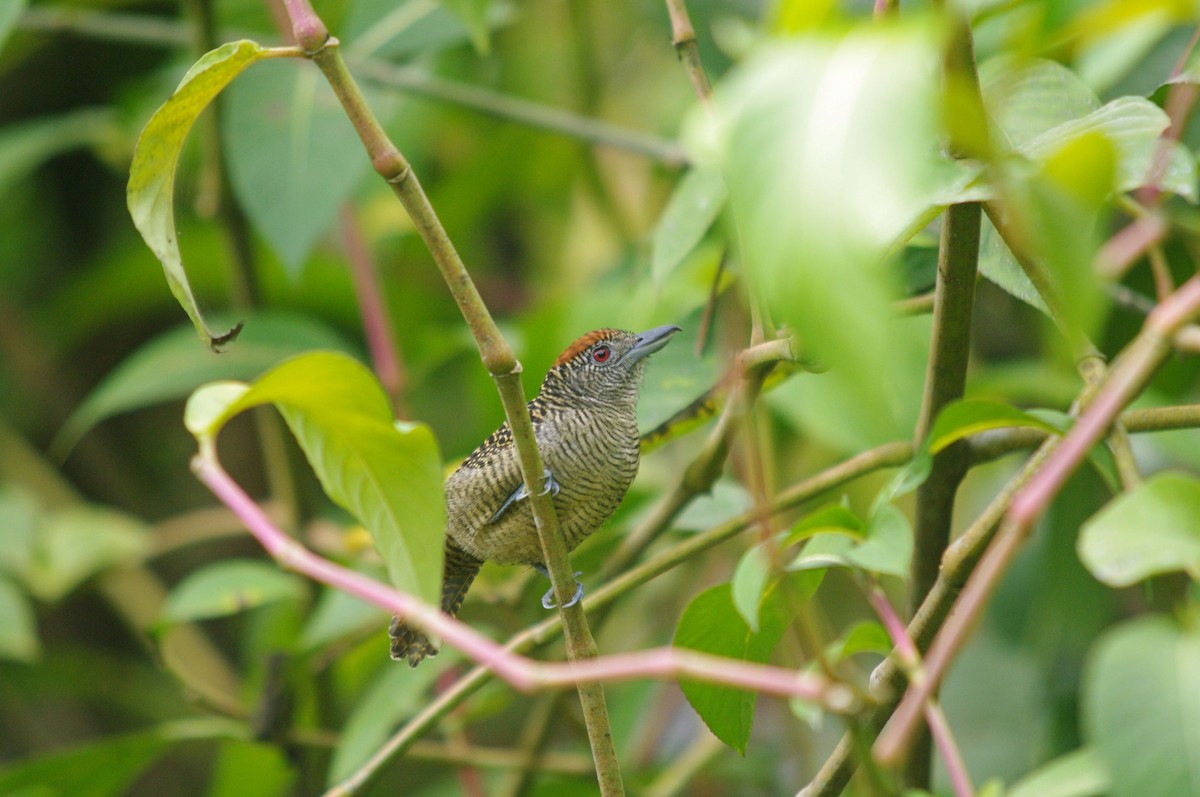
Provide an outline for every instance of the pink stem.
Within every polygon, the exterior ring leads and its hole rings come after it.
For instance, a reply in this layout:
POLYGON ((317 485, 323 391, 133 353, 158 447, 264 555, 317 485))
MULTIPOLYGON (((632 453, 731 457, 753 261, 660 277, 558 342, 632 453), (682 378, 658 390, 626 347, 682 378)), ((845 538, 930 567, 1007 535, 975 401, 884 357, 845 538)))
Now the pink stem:
POLYGON ((616 681, 649 677, 665 679, 687 677, 782 696, 812 700, 835 712, 853 711, 856 702, 849 689, 817 675, 668 647, 571 662, 541 663, 510 652, 497 643, 421 600, 317 556, 278 529, 260 508, 212 457, 204 452, 193 459, 192 467, 198 478, 233 511, 264 548, 281 566, 402 616, 426 632, 439 637, 471 659, 492 669, 496 675, 521 691, 570 686, 585 682, 616 681))

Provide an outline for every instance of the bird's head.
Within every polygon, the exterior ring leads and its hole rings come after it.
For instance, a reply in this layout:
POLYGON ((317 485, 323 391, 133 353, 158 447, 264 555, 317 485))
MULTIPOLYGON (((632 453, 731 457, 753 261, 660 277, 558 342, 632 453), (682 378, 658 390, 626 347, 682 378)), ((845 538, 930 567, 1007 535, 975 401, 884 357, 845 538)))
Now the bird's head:
POLYGON ((663 348, 680 328, 673 325, 665 325, 639 333, 607 328, 592 331, 580 337, 562 352, 548 373, 542 387, 542 393, 570 395, 597 402, 635 402, 647 356, 663 348))

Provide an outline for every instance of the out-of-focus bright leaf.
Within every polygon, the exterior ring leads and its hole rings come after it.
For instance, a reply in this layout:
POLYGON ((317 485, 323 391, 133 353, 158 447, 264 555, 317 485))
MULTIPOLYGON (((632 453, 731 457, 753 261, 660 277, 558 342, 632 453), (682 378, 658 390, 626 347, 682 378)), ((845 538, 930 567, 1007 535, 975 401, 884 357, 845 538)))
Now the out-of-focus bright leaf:
POLYGON ((171 400, 181 399, 204 383, 219 380, 249 380, 289 357, 312 349, 332 349, 354 354, 354 348, 342 337, 317 320, 283 314, 260 314, 247 318, 237 346, 219 354, 196 347, 194 331, 182 327, 165 333, 143 345, 107 374, 70 417, 55 439, 51 449, 61 457, 92 427, 113 415, 171 400))
POLYGON ((240 740, 229 740, 222 743, 214 765, 214 770, 206 797, 279 797, 291 793, 289 789, 295 779, 295 775, 281 747, 265 743, 240 740))
POLYGON ((330 498, 353 514, 368 529, 395 585, 435 605, 440 595, 445 515, 441 464, 433 434, 422 424, 396 424, 382 387, 366 367, 346 355, 332 352, 315 352, 290 359, 248 385, 230 382, 214 383, 201 388, 192 395, 185 410, 185 425, 201 441, 214 439, 228 419, 251 407, 273 403, 284 417, 330 498))
POLYGON ((392 733, 399 722, 422 707, 429 688, 443 670, 434 666, 425 666, 414 671, 405 667, 385 666, 371 685, 363 694, 341 727, 338 739, 327 774, 327 784, 331 787, 350 775, 375 753, 392 733))
POLYGON ((881 505, 915 490, 928 478, 932 468, 932 457, 927 450, 922 449, 914 453, 912 460, 897 472, 884 488, 876 495, 872 507, 872 513, 881 505))
POLYGON ((1113 587, 1126 587, 1151 576, 1167 572, 1184 571, 1200 581, 1200 480, 1193 476, 1181 473, 1158 473, 1126 494, 1120 495, 1083 525, 1078 544, 1079 555, 1084 564, 1098 580, 1113 587))
POLYGON ((830 532, 825 530, 815 535, 787 567, 791 572, 836 567, 855 568, 877 573, 906 576, 912 549, 912 532, 906 517, 892 504, 880 504, 867 523, 864 538, 855 539, 846 529, 830 532))
MULTIPOLYGON (((212 100, 236 77, 251 64, 278 54, 251 41, 242 40, 225 44, 201 57, 187 73, 173 94, 151 117, 139 138, 131 166, 127 190, 127 204, 135 225, 148 246, 162 264, 171 290, 191 319, 202 339, 213 349, 229 341, 236 332, 214 333, 203 318, 189 284, 184 268, 176 234, 173 203, 176 168, 185 139, 195 121, 212 100)), ((277 196, 285 196, 285 186, 277 186, 277 196)))
POLYGON ((89 577, 112 566, 138 560, 144 556, 148 546, 147 531, 143 523, 135 517, 116 511, 93 506, 72 506, 46 513, 40 520, 33 560, 26 576, 27 585, 32 593, 41 600, 52 601, 59 599, 89 577))
POLYGON ((936 147, 938 37, 932 27, 880 25, 836 37, 808 35, 759 51, 726 79, 716 92, 716 148, 741 232, 751 290, 766 301, 775 317, 795 329, 807 350, 830 368, 817 379, 793 380, 776 391, 809 434, 841 447, 864 447, 908 434, 919 410, 925 327, 894 316, 889 303, 898 293, 894 273, 881 262, 891 243, 932 205, 943 171, 936 147))
MULTIPOLYGON (((677 647, 759 663, 766 662, 786 627, 787 614, 778 602, 768 600, 764 603, 760 616, 760 629, 757 633, 750 629, 733 603, 730 585, 724 584, 706 590, 690 602, 679 621, 673 644, 677 647)), ((713 733, 726 744, 744 755, 754 714, 755 693, 725 686, 681 679, 680 686, 689 703, 713 733)))
POLYGON ((881 504, 869 520, 866 539, 846 554, 850 564, 871 572, 894 575, 903 578, 907 577, 912 551, 912 529, 905 515, 892 504, 881 504))
POLYGON ((417 56, 427 56, 470 39, 480 52, 487 52, 491 30, 507 22, 512 16, 513 8, 509 2, 474 0, 461 0, 477 8, 461 10, 433 0, 408 0, 399 3, 386 0, 363 0, 350 5, 342 28, 347 54, 359 59, 371 56, 400 62, 413 60, 417 56), (464 15, 475 14, 470 24, 464 15))
POLYGON ((275 601, 302 598, 305 593, 304 582, 297 576, 283 572, 273 563, 250 560, 230 560, 212 564, 189 575, 170 592, 163 608, 163 620, 172 623, 186 622, 230 615, 275 601))
POLYGON ((791 545, 820 533, 832 532, 845 534, 852 537, 862 537, 866 535, 867 526, 854 512, 842 505, 830 504, 804 516, 794 523, 787 535, 786 544, 791 545))
POLYGON ((927 438, 927 448, 932 453, 936 453, 957 441, 974 434, 993 429, 1018 427, 1035 428, 1053 434, 1060 433, 1060 429, 1028 413, 1004 403, 985 400, 969 399, 955 402, 944 408, 938 416, 927 438))
MULTIPOLYGON (((370 162, 333 91, 314 65, 307 63, 266 64, 230 86, 221 118, 223 140, 228 156, 231 184, 243 209, 286 266, 295 274, 316 242, 333 221, 339 208, 369 170, 370 162)), ((377 112, 384 111, 376 92, 368 92, 368 99, 377 112)))
POLYGON ((440 4, 456 16, 466 27, 470 33, 472 42, 478 52, 482 55, 487 55, 490 51, 490 42, 488 20, 488 14, 491 4, 491 0, 440 0, 440 4))
POLYGON ((0 795, 70 795, 74 797, 115 797, 126 794, 129 786, 139 774, 174 746, 182 743, 244 737, 245 731, 239 724, 226 719, 206 718, 164 724, 148 732, 109 737, 102 741, 15 763, 0 770, 0 795))
MULTIPOLYGON (((20 16, 26 5, 26 0, 0 0, 0 50, 2 50, 6 40, 13 27, 20 16)), ((0 190, 2 190, 2 182, 0 182, 0 190)))
POLYGON ((309 613, 298 643, 302 651, 313 651, 334 640, 356 631, 369 624, 381 626, 383 618, 383 610, 337 589, 324 589, 313 610, 309 613))
POLYGON ((1053 61, 1005 55, 985 61, 979 66, 979 80, 986 110, 1003 142, 1011 148, 1017 148, 1054 127, 1084 117, 1101 106, 1093 91, 1069 69, 1053 61))
MULTIPOLYGON (((1045 161, 1070 143, 1091 134, 1101 133, 1113 147, 1116 157, 1115 187, 1123 192, 1145 185, 1161 141, 1160 137, 1171 121, 1162 109, 1143 97, 1120 97, 1080 118, 1064 122, 1025 142, 1017 150, 1037 161, 1045 161)), ((1194 202, 1197 198, 1195 160, 1184 147, 1175 143, 1170 150, 1166 167, 1158 182, 1160 188, 1180 195, 1194 202)))
POLYGON ((0 576, 0 659, 4 659, 28 662, 33 660, 38 656, 40 648, 33 609, 26 595, 8 578, 0 576))
POLYGON ((1013 785, 1006 797, 1098 797, 1108 793, 1110 785, 1109 772, 1093 748, 1084 747, 1055 759, 1043 765, 1013 785))
POLYGON ((1197 745, 1200 738, 1200 635, 1195 628, 1183 628, 1167 618, 1153 617, 1126 622, 1105 634, 1094 646, 1083 675, 1083 725, 1085 741, 1094 749, 1111 777, 1109 797, 1176 797, 1200 794, 1200 770, 1197 745))
POLYGON ((21 489, 5 485, 0 487, 0 558, 0 574, 9 574, 22 580, 29 570, 33 559, 36 540, 36 526, 39 509, 36 499, 21 489))
POLYGON ((651 273, 659 283, 691 252, 709 229, 724 205, 728 190, 719 169, 712 166, 700 166, 689 171, 678 184, 660 218, 652 239, 651 254, 651 273))
POLYGON ((892 650, 892 643, 886 631, 879 622, 864 619, 852 625, 836 640, 827 647, 826 656, 835 661, 853 656, 860 653, 873 653, 886 656, 892 650))
POLYGON ((785 589, 789 600, 794 603, 808 601, 820 586, 824 573, 819 571, 804 571, 780 574, 783 570, 773 571, 768 558, 768 545, 775 546, 782 554, 782 548, 789 545, 788 535, 781 534, 769 543, 765 542, 748 549, 739 561, 730 584, 733 603, 752 632, 759 632, 759 617, 764 601, 774 598, 776 590, 785 589))
MULTIPOLYGON (((53 156, 81 147, 100 145, 117 135, 113 113, 107 108, 85 108, 47 118, 6 126, 0 133, 0 198, 14 184, 53 156)), ((0 47, 4 37, 4 17, 7 10, 15 7, 18 14, 23 3, 0 0, 0 47)))

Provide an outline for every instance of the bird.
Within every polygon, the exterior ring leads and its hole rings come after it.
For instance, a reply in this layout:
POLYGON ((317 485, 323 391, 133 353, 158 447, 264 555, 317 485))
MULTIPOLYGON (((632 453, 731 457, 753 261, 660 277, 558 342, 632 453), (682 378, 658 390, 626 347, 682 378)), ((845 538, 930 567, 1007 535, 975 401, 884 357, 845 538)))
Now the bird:
MULTIPOLYGON (((636 407, 647 357, 665 347, 680 327, 666 324, 637 334, 609 327, 587 332, 564 349, 546 375, 538 393, 527 405, 545 469, 540 490, 551 495, 567 550, 572 551, 614 513, 637 473, 640 451, 636 407)), ((531 566, 546 576, 547 572, 510 427, 506 421, 468 456, 445 482, 446 529, 441 611, 455 617, 470 586, 484 561, 531 566)), ((389 628, 391 658, 415 668, 425 657, 436 655, 438 649, 426 635, 395 616, 389 628)), ((541 600, 545 609, 555 608, 552 588, 541 600)), ((583 588, 579 584, 569 606, 581 599, 583 588)))

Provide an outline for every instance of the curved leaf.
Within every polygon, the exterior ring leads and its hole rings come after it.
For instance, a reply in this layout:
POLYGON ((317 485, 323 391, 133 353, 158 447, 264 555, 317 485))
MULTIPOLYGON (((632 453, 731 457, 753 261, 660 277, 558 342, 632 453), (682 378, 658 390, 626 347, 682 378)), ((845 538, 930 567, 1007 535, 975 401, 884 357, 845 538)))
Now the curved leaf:
MULTIPOLYGON (((760 619, 761 629, 757 632, 752 631, 734 606, 729 584, 722 584, 707 590, 693 599, 680 618, 673 644, 678 647, 759 663, 766 662, 786 627, 787 616, 779 602, 766 601, 760 619)), ((725 743, 744 755, 752 723, 756 694, 746 690, 681 679, 680 686, 689 703, 713 733, 725 743)))
POLYGON ((1084 564, 1097 579, 1110 586, 1125 587, 1157 574, 1180 571, 1188 572, 1194 579, 1200 580, 1200 480, 1188 474, 1168 472, 1157 474, 1129 492, 1116 498, 1083 525, 1078 543, 1078 553, 1084 564))
POLYGON ((1085 670, 1083 693, 1085 738, 1098 754, 1111 777, 1108 797, 1177 797, 1200 794, 1200 634, 1194 628, 1186 629, 1165 618, 1145 618, 1124 624, 1107 633, 1097 644, 1085 670))
POLYGON ((292 598, 301 598, 304 594, 303 582, 296 576, 283 572, 270 563, 251 560, 233 560, 219 562, 192 573, 171 590, 163 607, 163 620, 175 623, 225 616, 272 602, 292 598))
POLYGON ((671 271, 683 261, 702 239, 724 206, 727 190, 723 176, 717 168, 710 166, 700 166, 689 171, 678 184, 660 217, 653 236, 651 251, 651 272, 655 280, 661 283, 671 271))
POLYGON ((251 407, 271 403, 282 413, 329 497, 354 515, 369 531, 395 585, 435 605, 440 594, 445 514, 441 465, 434 436, 424 424, 394 424, 388 400, 374 376, 360 362, 337 352, 315 352, 290 359, 248 385, 228 382, 208 385, 193 393, 185 413, 185 423, 202 444, 212 441, 229 419, 251 407))
POLYGON ((978 433, 994 429, 1018 427, 1033 428, 1052 434, 1059 434, 1062 430, 1031 414, 1000 402, 972 399, 953 402, 942 410, 927 437, 927 447, 930 453, 937 453, 957 441, 978 433))
POLYGON ((204 383, 216 380, 250 380, 288 357, 314 349, 332 349, 353 353, 353 347, 340 336, 313 319, 281 314, 262 314, 248 318, 237 347, 219 354, 195 347, 194 331, 184 327, 169 331, 143 345, 111 371, 70 416, 52 444, 52 451, 60 458, 64 457, 81 437, 102 420, 124 412, 184 397, 204 383))
POLYGON ((220 334, 212 332, 203 318, 187 280, 175 231, 173 192, 177 165, 186 136, 199 115, 227 84, 252 63, 281 53, 266 49, 252 41, 244 40, 226 44, 206 54, 193 65, 170 98, 152 116, 139 137, 131 166, 126 199, 134 223, 146 243, 162 264, 171 291, 188 314, 201 338, 214 350, 233 338, 238 329, 220 334))

